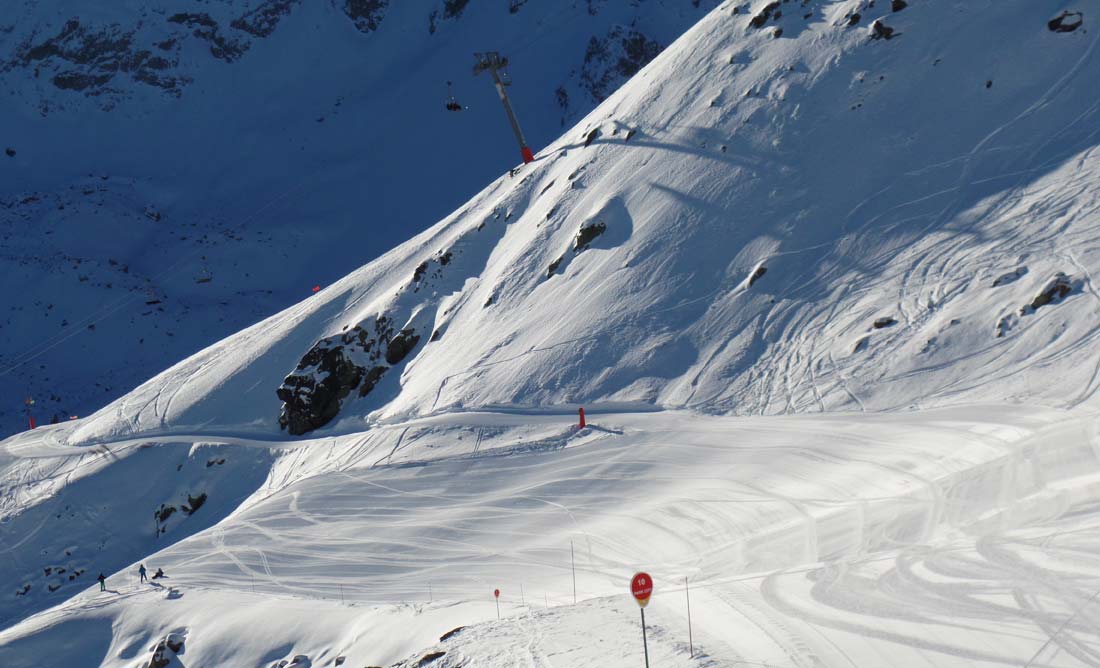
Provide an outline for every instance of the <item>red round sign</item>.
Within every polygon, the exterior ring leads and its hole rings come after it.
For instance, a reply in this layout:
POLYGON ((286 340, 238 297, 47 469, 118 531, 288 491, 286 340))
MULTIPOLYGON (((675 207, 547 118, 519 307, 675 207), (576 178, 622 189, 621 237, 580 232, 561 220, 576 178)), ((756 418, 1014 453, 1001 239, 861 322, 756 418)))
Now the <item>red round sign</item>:
POLYGON ((635 574, 631 582, 631 592, 640 605, 644 607, 648 602, 653 590, 653 585, 652 578, 646 572, 640 572, 635 574))
POLYGON ((494 596, 495 598, 499 598, 500 594, 500 590, 499 589, 495 589, 494 592, 494 596))

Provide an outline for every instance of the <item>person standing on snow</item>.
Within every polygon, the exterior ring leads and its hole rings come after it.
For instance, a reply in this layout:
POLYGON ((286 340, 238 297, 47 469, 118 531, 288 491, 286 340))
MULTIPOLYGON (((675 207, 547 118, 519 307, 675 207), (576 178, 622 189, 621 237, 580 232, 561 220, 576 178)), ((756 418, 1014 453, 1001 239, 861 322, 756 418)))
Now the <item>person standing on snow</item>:
POLYGON ((106 591, 105 582, 106 578, 101 572, 97 578, 100 584, 100 591, 106 591))
POLYGON ((143 563, 139 567, 140 582, 147 582, 148 579, 146 574, 147 572, 143 563))

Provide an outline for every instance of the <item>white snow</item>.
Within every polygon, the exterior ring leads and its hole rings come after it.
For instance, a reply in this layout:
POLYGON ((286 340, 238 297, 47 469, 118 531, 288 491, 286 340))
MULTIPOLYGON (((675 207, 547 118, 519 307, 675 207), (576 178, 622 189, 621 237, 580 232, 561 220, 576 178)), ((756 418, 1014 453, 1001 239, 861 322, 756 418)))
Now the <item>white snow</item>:
POLYGON ((1099 428, 1096 415, 1100 310, 1092 275, 1100 267, 1095 36, 1089 30, 1055 34, 1045 26, 1054 8, 1020 0, 993 3, 913 2, 902 12, 846 1, 781 4, 782 16, 755 30, 748 23, 764 4, 723 4, 528 166, 501 177, 443 221, 308 299, 173 366, 89 418, 11 437, 0 448, 0 572, 11 573, 0 592, 0 665, 138 666, 167 633, 185 635, 184 666, 336 665, 361 666, 636 666, 642 663, 638 614, 626 587, 638 569, 654 575, 655 594, 646 614, 654 666, 1093 666, 1100 660, 1099 428), (334 421, 300 438, 279 430, 276 388, 316 341, 383 316, 422 339, 366 396, 349 393, 334 421), (162 535, 148 515, 199 491, 210 493, 198 512, 170 515, 162 535), (1024 308, 1059 271, 1075 286, 1069 294, 1035 310, 1024 308), (138 563, 166 569, 165 585, 134 583, 138 563), (868 41, 865 27, 879 17, 898 32, 892 40, 868 41), (57 566, 89 572, 51 592, 57 566), (606 231, 578 250, 577 232, 599 222, 606 231), (101 569, 109 576, 106 595, 89 578, 101 569), (690 584, 692 637, 689 647, 685 583, 690 584), (590 427, 572 426, 583 404, 590 427), (491 591, 502 590, 499 621, 491 591))

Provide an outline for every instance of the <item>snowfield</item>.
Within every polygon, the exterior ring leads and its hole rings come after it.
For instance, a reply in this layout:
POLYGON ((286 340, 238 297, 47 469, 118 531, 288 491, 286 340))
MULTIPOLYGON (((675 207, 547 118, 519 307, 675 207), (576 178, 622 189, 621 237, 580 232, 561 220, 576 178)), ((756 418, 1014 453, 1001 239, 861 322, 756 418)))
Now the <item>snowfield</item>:
POLYGON ((1100 666, 1100 420, 1097 415, 1100 241, 1100 109, 1095 90, 1100 61, 1089 2, 796 1, 723 3, 531 163, 504 174, 441 222, 309 298, 176 364, 89 417, 12 436, 0 450, 0 665, 121 667, 642 666, 640 618, 627 584, 640 569, 654 575, 655 593, 646 613, 651 666, 820 667, 1100 666), (169 575, 151 584, 136 582, 140 563, 169 575))
MULTIPOLYGON (((257 494, 214 526, 169 544, 132 553, 101 594, 94 587, 3 632, 0 651, 5 666, 64 665, 134 666, 168 632, 187 635, 183 666, 271 665, 302 653, 318 667, 345 656, 349 665, 388 665, 445 650, 439 665, 560 665, 633 665, 641 660, 639 621, 626 587, 632 572, 645 569, 657 584, 649 615, 652 660, 660 665, 883 665, 990 665, 1080 666, 1095 665, 1095 592, 1100 590, 1095 511, 1100 471, 1100 429, 1091 417, 1041 410, 972 406, 910 414, 724 418, 679 412, 597 413, 581 432, 563 415, 469 413, 422 419, 285 450, 257 494), (136 561, 163 568, 170 577, 153 585, 136 583, 136 561), (688 656, 684 578, 691 587, 694 660, 688 656), (502 621, 495 620, 492 589, 502 589, 502 621), (459 625, 469 628, 442 643, 437 637, 459 625), (576 606, 573 601, 570 546, 576 565, 576 606), (68 638, 63 651, 54 648, 56 632, 68 638)), ((9 564, 34 561, 39 551, 29 546, 6 553, 9 564)), ((134 527, 111 526, 115 545, 134 527)))

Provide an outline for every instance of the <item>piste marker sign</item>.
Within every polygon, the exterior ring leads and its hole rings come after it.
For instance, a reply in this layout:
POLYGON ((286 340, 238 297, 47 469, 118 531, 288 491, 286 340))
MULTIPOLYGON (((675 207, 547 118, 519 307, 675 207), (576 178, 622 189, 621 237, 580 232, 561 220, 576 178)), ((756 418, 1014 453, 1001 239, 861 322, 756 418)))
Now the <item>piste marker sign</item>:
POLYGON ((644 608, 648 603, 653 590, 653 581, 649 574, 644 572, 639 572, 632 577, 631 586, 631 592, 638 603, 640 607, 644 608))

